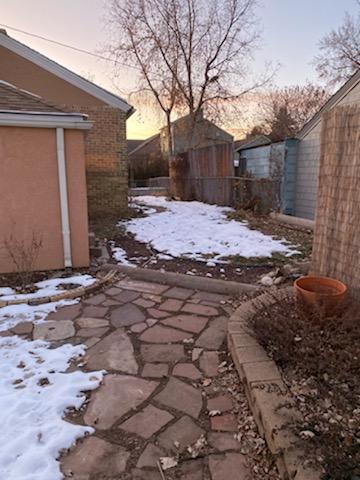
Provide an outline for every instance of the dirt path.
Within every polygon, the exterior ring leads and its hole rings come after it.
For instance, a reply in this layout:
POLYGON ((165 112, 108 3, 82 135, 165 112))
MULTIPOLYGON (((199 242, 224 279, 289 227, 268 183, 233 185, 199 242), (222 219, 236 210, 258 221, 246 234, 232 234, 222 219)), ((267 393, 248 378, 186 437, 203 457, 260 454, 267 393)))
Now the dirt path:
POLYGON ((121 479, 128 480, 172 480, 277 479, 276 473, 264 458, 266 451, 263 440, 257 435, 242 391, 225 347, 227 320, 234 307, 232 300, 224 296, 132 280, 125 278, 101 293, 84 300, 81 304, 63 308, 48 317, 49 321, 34 327, 33 338, 47 337, 61 343, 86 343, 89 347, 86 356, 71 368, 91 371, 105 369, 108 373, 99 389, 91 393, 83 410, 69 415, 68 421, 94 426, 95 434, 79 441, 61 460, 61 468, 66 478, 77 480, 121 479), (157 464, 161 458, 165 458, 161 474, 157 464))

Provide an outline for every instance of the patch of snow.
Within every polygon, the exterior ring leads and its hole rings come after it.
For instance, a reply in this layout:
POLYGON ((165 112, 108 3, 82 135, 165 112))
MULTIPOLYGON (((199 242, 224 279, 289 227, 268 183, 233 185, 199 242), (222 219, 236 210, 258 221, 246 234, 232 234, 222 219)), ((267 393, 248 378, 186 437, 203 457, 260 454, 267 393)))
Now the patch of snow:
POLYGON ((157 259, 160 260, 173 260, 173 257, 169 255, 160 253, 158 254, 157 255, 157 259))
POLYGON ((23 299, 25 300, 55 295, 63 290, 59 286, 63 284, 75 284, 80 287, 81 286, 85 287, 93 284, 97 280, 93 276, 85 274, 86 275, 77 275, 69 277, 63 278, 57 278, 41 281, 34 284, 37 289, 35 293, 16 294, 11 288, 12 292, 2 293, 0 288, 0 300, 5 300, 3 301, 18 299, 23 299))
POLYGON ((105 372, 86 373, 79 371, 65 373, 71 359, 84 354, 85 347, 67 344, 51 350, 48 343, 39 340, 30 342, 17 337, 0 338, 0 363, 1 367, 0 386, 0 419, 1 425, 0 478, 10 480, 26 480, 45 479, 58 480, 63 479, 58 460, 61 450, 69 448, 79 438, 94 431, 91 427, 72 424, 62 419, 69 408, 80 409, 86 398, 82 392, 97 388, 105 372))
MULTIPOLYGON (((29 305, 25 303, 15 305, 11 305, 0 308, 0 331, 6 330, 21 322, 28 321, 35 323, 40 323, 44 321, 48 314, 56 311, 60 307, 72 305, 78 303, 79 299, 61 300, 38 305, 29 305)), ((50 279, 36 283, 35 285, 38 289, 36 292, 27 294, 17 294, 11 289, 7 287, 1 289, 0 294, 0 300, 6 301, 15 299, 24 300, 24 301, 35 298, 52 296, 62 291, 60 287, 61 284, 75 284, 79 286, 87 286, 94 283, 97 279, 89 275, 78 275, 70 277, 50 279)))
POLYGON ((148 213, 146 218, 136 218, 126 221, 120 222, 120 225, 125 226, 128 232, 132 233, 138 241, 151 244, 153 248, 159 252, 176 257, 182 257, 205 262, 225 263, 224 258, 238 255, 246 258, 259 257, 271 257, 273 253, 280 253, 289 256, 297 253, 294 248, 288 245, 283 241, 277 240, 258 231, 249 229, 246 223, 227 219, 226 213, 234 210, 229 207, 221 207, 214 205, 209 205, 195 201, 190 202, 168 201, 165 197, 143 196, 135 200, 136 204, 155 207, 162 207, 166 211, 148 213))
POLYGON ((117 262, 118 264, 125 265, 131 267, 136 267, 136 265, 135 265, 128 260, 125 250, 120 247, 111 246, 112 251, 112 255, 113 257, 117 262))

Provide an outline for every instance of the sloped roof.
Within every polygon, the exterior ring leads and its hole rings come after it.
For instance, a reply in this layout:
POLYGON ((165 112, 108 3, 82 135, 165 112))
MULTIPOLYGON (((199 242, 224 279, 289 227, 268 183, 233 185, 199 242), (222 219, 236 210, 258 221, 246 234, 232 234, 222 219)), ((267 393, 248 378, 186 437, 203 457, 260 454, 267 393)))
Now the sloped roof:
POLYGON ((130 116, 134 111, 134 108, 130 105, 122 98, 112 93, 90 81, 66 68, 42 54, 13 38, 9 36, 5 30, 0 29, 0 46, 1 46, 30 61, 71 84, 81 89, 94 97, 99 99, 111 106, 120 109, 125 112, 130 116))
POLYGON ((4 81, 0 80, 0 111, 8 111, 31 112, 65 112, 65 110, 49 103, 45 101, 36 95, 21 89, 4 81))
POLYGON ((145 147, 149 145, 149 144, 157 139, 160 139, 160 134, 156 134, 142 141, 141 142, 138 146, 131 151, 129 153, 129 158, 133 155, 137 154, 145 147))
POLYGON ((329 99, 317 113, 306 123, 296 137, 302 139, 320 122, 322 114, 326 112, 335 106, 352 90, 360 83, 360 69, 351 76, 329 99))
POLYGON ((246 149, 251 148, 268 145, 272 143, 270 138, 264 135, 257 135, 256 137, 250 138, 235 141, 234 144, 234 151, 238 151, 246 149))
POLYGON ((134 139, 127 139, 127 144, 128 154, 130 153, 140 145, 144 142, 144 140, 134 139))

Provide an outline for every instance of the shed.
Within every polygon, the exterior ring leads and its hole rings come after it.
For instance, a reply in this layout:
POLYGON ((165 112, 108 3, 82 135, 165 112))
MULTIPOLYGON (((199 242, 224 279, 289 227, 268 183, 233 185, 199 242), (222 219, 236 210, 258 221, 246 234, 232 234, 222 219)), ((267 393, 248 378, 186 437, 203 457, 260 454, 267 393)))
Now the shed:
POLYGON ((84 267, 89 265, 88 223, 85 164, 85 134, 92 126, 85 115, 78 113, 69 113, 44 101, 38 96, 17 88, 0 80, 0 163, 1 167, 0 188, 0 273, 13 272, 15 267, 12 255, 28 252, 34 239, 41 244, 33 270, 49 270, 67 267, 84 267))

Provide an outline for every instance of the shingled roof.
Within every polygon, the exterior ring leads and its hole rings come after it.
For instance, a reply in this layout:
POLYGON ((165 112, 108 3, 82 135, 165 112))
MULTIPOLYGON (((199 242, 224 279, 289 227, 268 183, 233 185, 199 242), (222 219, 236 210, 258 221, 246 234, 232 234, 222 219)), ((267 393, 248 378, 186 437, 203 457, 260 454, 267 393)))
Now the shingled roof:
POLYGON ((61 112, 65 112, 65 110, 46 102, 38 96, 24 90, 20 89, 15 86, 1 80, 0 81, 0 111, 39 112, 50 113, 61 112))

